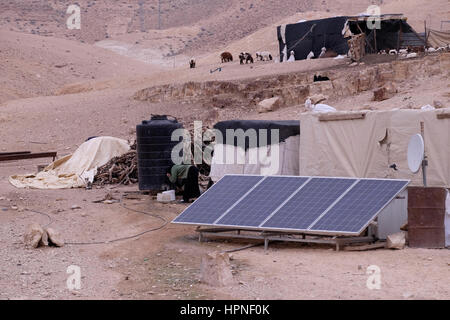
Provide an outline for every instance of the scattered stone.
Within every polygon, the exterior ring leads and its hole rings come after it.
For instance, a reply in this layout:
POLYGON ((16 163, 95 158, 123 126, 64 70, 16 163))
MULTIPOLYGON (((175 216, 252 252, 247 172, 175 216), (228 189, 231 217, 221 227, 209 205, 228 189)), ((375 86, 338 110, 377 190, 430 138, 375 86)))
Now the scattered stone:
POLYGON ((50 243, 58 247, 60 247, 64 246, 64 241, 60 233, 54 229, 52 228, 47 228, 46 231, 48 235, 49 243, 50 243))
POLYGON ((36 223, 32 223, 32 224, 28 226, 27 230, 24 236, 24 241, 26 246, 28 247, 37 248, 41 240, 44 231, 40 225, 36 223))
POLYGON ((374 94, 374 101, 381 101, 389 99, 393 97, 397 92, 398 91, 396 87, 393 83, 388 83, 382 87, 377 89, 373 92, 374 94))
POLYGON ((405 247, 406 239, 406 232, 404 231, 403 231, 387 236, 387 248, 394 249, 402 249, 405 247))
POLYGON ((49 242, 48 244, 48 235, 46 231, 44 230, 43 234, 42 235, 41 239, 39 243, 40 246, 48 246, 49 242))
POLYGON ((402 295, 404 299, 408 299, 414 297, 414 294, 413 294, 409 292, 405 292, 407 293, 403 293, 402 295))
POLYGON ((433 106, 436 108, 444 108, 444 104, 440 101, 436 100, 433 101, 433 106))
POLYGON ((207 254, 202 257, 200 272, 200 281, 205 283, 209 285, 218 287, 232 284, 234 281, 233 276, 231 270, 229 255, 226 253, 215 252, 207 254))
POLYGON ((264 113, 276 110, 282 107, 283 103, 282 99, 279 97, 274 97, 272 98, 266 99, 258 103, 257 108, 258 113, 264 113))
POLYGON ((19 208, 16 206, 14 205, 10 207, 12 208, 10 209, 14 210, 18 210, 19 208))
POLYGON ((77 205, 72 205, 71 208, 72 210, 81 209, 81 206, 77 205))
POLYGON ((328 97, 322 94, 315 94, 309 97, 312 103, 313 104, 317 104, 322 102, 328 99, 328 97))

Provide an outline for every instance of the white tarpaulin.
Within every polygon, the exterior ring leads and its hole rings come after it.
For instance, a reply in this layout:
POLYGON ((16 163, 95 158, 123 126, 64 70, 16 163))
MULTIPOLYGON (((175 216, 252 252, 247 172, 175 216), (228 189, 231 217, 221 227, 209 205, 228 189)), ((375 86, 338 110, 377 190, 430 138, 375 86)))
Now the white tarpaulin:
MULTIPOLYGON (((412 185, 422 186, 422 173, 413 174, 409 171, 407 161, 407 150, 410 137, 414 134, 420 133, 420 122, 424 123, 425 135, 425 150, 428 158, 427 177, 427 186, 450 187, 450 118, 446 117, 440 119, 436 116, 441 113, 450 114, 450 109, 424 110, 403 110, 367 111, 364 119, 348 120, 320 121, 321 114, 303 113, 300 118, 301 128, 299 157, 300 161, 300 175, 311 176, 331 176, 373 178, 410 179, 412 185), (395 164, 398 170, 389 167, 395 164)), ((351 115, 352 113, 339 112, 335 115, 351 115)))
POLYGON ((212 160, 210 176, 215 183, 218 180, 226 174, 244 174, 267 175, 299 175, 299 161, 298 157, 299 153, 299 143, 300 137, 297 135, 286 138, 286 140, 278 144, 254 148, 250 148, 245 151, 241 147, 225 144, 218 144, 214 146, 214 152, 212 160))
POLYGON ((114 157, 122 155, 130 150, 130 146, 126 140, 110 137, 98 137, 85 142, 72 154, 57 160, 48 166, 42 171, 36 174, 22 175, 14 175, 9 178, 10 183, 19 188, 52 189, 58 189, 82 187, 85 186, 85 177, 91 177, 95 175, 97 168, 105 164, 114 157))

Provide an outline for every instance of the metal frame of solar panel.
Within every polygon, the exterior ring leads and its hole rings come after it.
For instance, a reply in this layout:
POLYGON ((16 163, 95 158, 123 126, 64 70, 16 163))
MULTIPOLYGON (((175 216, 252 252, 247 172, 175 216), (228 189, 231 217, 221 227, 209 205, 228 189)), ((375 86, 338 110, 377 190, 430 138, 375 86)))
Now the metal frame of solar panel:
POLYGON ((312 234, 335 235, 348 235, 353 236, 361 234, 383 209, 406 187, 410 180, 324 177, 284 176, 230 175, 225 175, 176 218, 171 223, 211 226, 238 229, 291 232, 312 234))

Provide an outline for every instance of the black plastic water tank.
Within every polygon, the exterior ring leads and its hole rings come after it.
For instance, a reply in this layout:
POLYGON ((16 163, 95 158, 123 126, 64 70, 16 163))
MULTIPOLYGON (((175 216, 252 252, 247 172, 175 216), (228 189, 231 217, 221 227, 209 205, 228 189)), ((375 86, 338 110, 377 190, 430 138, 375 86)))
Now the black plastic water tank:
POLYGON ((164 115, 152 115, 151 120, 146 120, 136 126, 137 144, 138 166, 139 190, 162 190, 167 182, 166 169, 174 164, 171 159, 172 148, 180 142, 178 141, 171 141, 171 137, 174 130, 184 127, 175 119, 169 119, 164 115))

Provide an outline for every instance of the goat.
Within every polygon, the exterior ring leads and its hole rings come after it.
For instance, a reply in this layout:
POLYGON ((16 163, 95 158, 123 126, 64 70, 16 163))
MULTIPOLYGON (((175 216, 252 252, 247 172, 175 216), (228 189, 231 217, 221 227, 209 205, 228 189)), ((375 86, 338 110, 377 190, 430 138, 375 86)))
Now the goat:
POLYGON ((271 52, 256 52, 256 59, 262 61, 266 61, 273 60, 273 58, 271 54, 269 53, 271 52))
POLYGON ((231 53, 229 52, 224 52, 220 55, 222 63, 228 62, 232 62, 233 61, 233 57, 231 53))
POLYGON ((325 47, 322 47, 321 52, 319 56, 319 58, 333 58, 338 56, 338 54, 334 51, 329 49, 328 51, 325 47))
POLYGON ((244 64, 244 60, 247 65, 248 62, 253 63, 254 63, 254 60, 250 53, 246 52, 241 52, 239 56, 240 62, 240 64, 244 64))
POLYGON ((290 53, 289 59, 286 61, 291 62, 295 61, 295 53, 296 52, 292 51, 290 53))
POLYGON ((317 104, 313 105, 311 100, 309 97, 305 102, 305 108, 309 111, 311 111, 317 113, 335 112, 337 111, 335 108, 325 104, 317 104))
POLYGON ((318 75, 314 75, 314 80, 312 81, 316 82, 325 81, 329 81, 330 79, 328 77, 319 75, 317 76, 318 75))
POLYGON ((408 53, 414 52, 417 53, 424 52, 425 50, 426 49, 422 46, 409 46, 407 47, 408 53))
POLYGON ((310 52, 307 57, 307 60, 309 60, 314 58, 314 54, 313 51, 310 51, 310 52))
POLYGON ((191 69, 196 67, 196 62, 194 58, 191 58, 190 62, 189 60, 190 67, 191 69))

